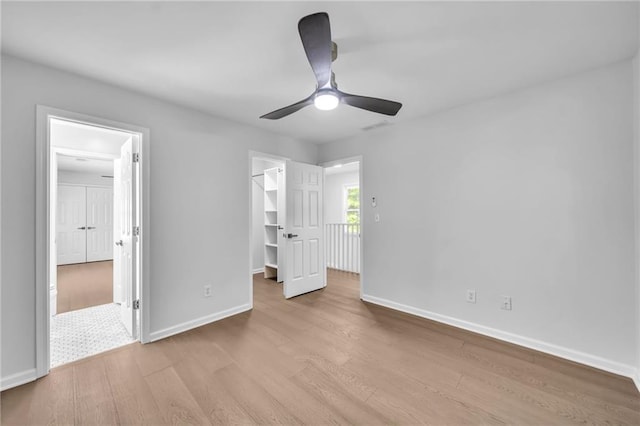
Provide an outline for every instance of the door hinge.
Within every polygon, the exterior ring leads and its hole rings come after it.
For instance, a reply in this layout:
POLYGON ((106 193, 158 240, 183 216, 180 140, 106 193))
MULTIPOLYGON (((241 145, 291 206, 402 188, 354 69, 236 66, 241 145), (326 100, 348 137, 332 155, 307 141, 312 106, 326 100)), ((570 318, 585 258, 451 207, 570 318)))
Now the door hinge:
POLYGON ((138 163, 140 159, 139 153, 133 153, 132 156, 132 162, 134 163, 138 163))
POLYGON ((140 234, 140 227, 138 226, 134 226, 133 229, 133 235, 135 236, 139 236, 140 234))
POLYGON ((138 299, 134 301, 133 302, 133 308, 134 310, 138 310, 140 307, 140 300, 138 299))

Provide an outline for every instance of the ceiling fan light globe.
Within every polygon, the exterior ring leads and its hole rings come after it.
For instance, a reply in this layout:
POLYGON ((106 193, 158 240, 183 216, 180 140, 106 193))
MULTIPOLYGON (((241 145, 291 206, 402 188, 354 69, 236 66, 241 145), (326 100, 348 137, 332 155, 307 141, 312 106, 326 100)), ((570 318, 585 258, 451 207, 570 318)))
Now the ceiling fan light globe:
POLYGON ((317 109, 322 110, 333 110, 338 106, 339 102, 339 98, 335 94, 331 93, 319 93, 314 100, 314 104, 317 109))

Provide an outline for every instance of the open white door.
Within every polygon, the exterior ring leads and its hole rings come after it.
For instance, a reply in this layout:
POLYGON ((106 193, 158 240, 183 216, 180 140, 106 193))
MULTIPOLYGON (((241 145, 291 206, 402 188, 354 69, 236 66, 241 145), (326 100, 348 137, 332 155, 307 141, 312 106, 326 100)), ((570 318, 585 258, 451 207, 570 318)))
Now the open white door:
POLYGON ((133 228, 137 225, 136 202, 136 177, 135 164, 133 160, 133 153, 137 151, 131 138, 122 145, 121 149, 119 182, 120 188, 118 192, 120 209, 119 228, 119 234, 115 243, 120 248, 115 253, 119 254, 120 284, 122 286, 123 298, 121 305, 121 319, 127 330, 133 338, 137 338, 137 318, 134 304, 136 297, 137 264, 136 259, 138 237, 134 235, 133 228))
MULTIPOLYGON (((122 214, 120 204, 122 196, 121 193, 122 189, 120 159, 115 159, 113 173, 114 178, 113 187, 113 228, 111 231, 111 240, 116 242, 120 240, 121 229, 120 222, 122 214)), ((124 303, 124 298, 122 289, 121 260, 121 247, 115 244, 113 254, 113 303, 124 303)))
POLYGON ((286 243, 285 276, 283 289, 285 298, 289 298, 325 287, 324 272, 323 190, 323 178, 324 168, 308 164, 287 161, 285 169, 286 193, 285 229, 286 243))

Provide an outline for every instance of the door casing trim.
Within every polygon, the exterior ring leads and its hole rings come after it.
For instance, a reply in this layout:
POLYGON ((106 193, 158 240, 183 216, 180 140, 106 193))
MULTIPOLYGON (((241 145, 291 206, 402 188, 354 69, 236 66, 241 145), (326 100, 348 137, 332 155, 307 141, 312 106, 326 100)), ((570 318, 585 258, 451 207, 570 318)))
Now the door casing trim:
POLYGON ((50 119, 55 118, 95 126, 119 130, 139 135, 140 168, 139 201, 141 233, 139 242, 140 260, 140 301, 139 326, 141 343, 149 342, 150 310, 144 301, 150 300, 150 260, 146 250, 150 245, 150 130, 143 127, 42 105, 36 105, 36 257, 35 271, 36 279, 35 303, 36 313, 36 376, 40 378, 48 374, 50 367, 50 338, 49 323, 50 317, 49 294, 49 259, 50 243, 49 228, 50 194, 49 187, 51 150, 49 128, 50 119))

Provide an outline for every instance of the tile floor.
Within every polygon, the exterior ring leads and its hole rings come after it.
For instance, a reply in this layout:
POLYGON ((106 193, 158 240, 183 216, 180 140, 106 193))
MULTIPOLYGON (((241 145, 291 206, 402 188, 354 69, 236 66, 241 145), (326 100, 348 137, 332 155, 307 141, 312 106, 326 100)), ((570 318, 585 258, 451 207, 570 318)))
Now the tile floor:
POLYGON ((58 314, 52 317, 50 323, 50 332, 51 344, 50 348, 51 368, 122 346, 134 342, 121 322, 119 316, 120 308, 118 304, 111 303, 58 314))

